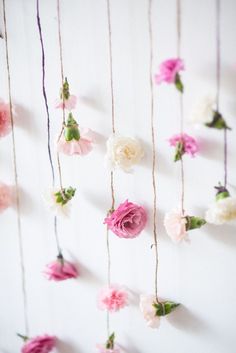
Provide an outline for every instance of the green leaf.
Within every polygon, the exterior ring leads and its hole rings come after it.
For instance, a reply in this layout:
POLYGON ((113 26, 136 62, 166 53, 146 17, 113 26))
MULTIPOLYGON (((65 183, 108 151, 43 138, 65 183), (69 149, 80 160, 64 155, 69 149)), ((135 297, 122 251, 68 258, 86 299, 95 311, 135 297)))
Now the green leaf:
POLYGON ((167 301, 163 302, 153 303, 153 306, 156 310, 156 316, 163 316, 167 315, 173 311, 173 310, 181 304, 170 301, 167 301))
POLYGON ((193 216, 188 216, 186 217, 187 221, 186 228, 187 231, 190 230, 196 229, 202 227, 205 223, 206 225, 206 221, 202 218, 193 216))
POLYGON ((74 118, 72 114, 73 113, 69 113, 69 114, 64 131, 64 136, 66 141, 70 141, 73 140, 73 139, 78 141, 80 138, 80 134, 78 126, 78 124, 74 118))
POLYGON ((213 120, 209 123, 204 124, 207 126, 207 127, 219 129, 227 129, 231 130, 231 128, 227 126, 227 124, 222 115, 217 111, 213 111, 213 120))
POLYGON ((54 194, 56 198, 56 203, 58 203, 62 205, 64 205, 66 204, 74 197, 76 190, 75 188, 70 187, 68 188, 63 188, 63 190, 60 190, 54 194))
POLYGON ((175 79, 175 85, 178 91, 180 91, 182 94, 184 91, 184 87, 182 82, 180 78, 180 76, 177 72, 175 79))
POLYGON ((114 349, 114 343, 115 337, 115 333, 113 332, 109 337, 106 343, 106 349, 114 349))
POLYGON ((181 160, 182 157, 185 152, 184 149, 184 143, 182 142, 178 142, 176 146, 174 160, 175 162, 179 160, 181 160))
POLYGON ((229 197, 230 195, 228 191, 222 191, 224 192, 220 192, 216 194, 216 201, 229 197))
POLYGON ((65 81, 64 81, 62 89, 61 88, 60 98, 65 100, 69 99, 70 95, 69 88, 69 84, 67 80, 67 78, 65 78, 65 81))
POLYGON ((30 339, 28 338, 30 337, 17 333, 18 338, 19 337, 25 342, 30 339))

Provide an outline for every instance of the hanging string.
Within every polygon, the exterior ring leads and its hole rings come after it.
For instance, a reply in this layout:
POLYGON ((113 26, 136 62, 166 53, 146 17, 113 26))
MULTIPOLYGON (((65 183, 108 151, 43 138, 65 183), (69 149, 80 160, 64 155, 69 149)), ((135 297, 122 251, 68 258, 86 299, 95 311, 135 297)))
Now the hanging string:
POLYGON ((20 204, 19 189, 18 179, 17 158, 16 154, 15 133, 15 129, 13 115, 13 111, 11 91, 11 80, 9 59, 8 42, 7 24, 5 0, 3 0, 3 12, 4 30, 5 44, 6 62, 7 68, 8 90, 9 101, 10 113, 11 124, 12 130, 11 134, 12 140, 13 161, 14 177, 16 198, 17 222, 18 235, 19 247, 20 263, 21 271, 21 282, 23 301, 23 308, 25 336, 29 336, 29 324, 28 317, 27 300, 26 283, 26 279, 24 258, 23 241, 22 237, 21 216, 20 204))
MULTIPOLYGON (((180 58, 181 54, 181 31, 182 13, 181 4, 182 6, 181 0, 177 0, 176 6, 177 8, 177 57, 180 58)), ((185 194, 185 183, 184 166, 184 162, 182 156, 181 157, 180 161, 181 167, 181 211, 183 216, 185 212, 184 206, 185 194)), ((180 108, 180 132, 181 136, 183 134, 184 126, 184 122, 183 101, 183 94, 179 92, 180 108)))
MULTIPOLYGON (((52 159, 51 146, 51 136, 50 123, 50 119, 46 89, 45 82, 45 53, 43 37, 40 17, 39 4, 39 0, 37 0, 36 7, 37 5, 37 23, 38 27, 41 46, 42 64, 42 87, 45 106, 47 118, 47 144, 49 160, 50 165, 51 169, 52 179, 52 186, 54 189, 55 185, 55 174, 54 167, 52 159)), ((54 231, 57 249, 59 255, 61 252, 61 248, 59 242, 57 227, 57 218, 55 215, 54 220, 54 231)))
POLYGON ((152 9, 153 1, 149 0, 148 14, 149 36, 150 50, 149 73, 150 90, 151 106, 151 125, 152 147, 152 176, 153 198, 153 233, 154 245, 153 243, 155 254, 155 267, 154 282, 154 286, 156 301, 159 302, 158 297, 158 288, 157 284, 158 274, 158 266, 159 262, 158 257, 157 231, 157 199, 156 176, 155 172, 156 168, 156 147, 155 138, 154 115, 154 102, 153 79, 153 44, 152 21, 152 9))

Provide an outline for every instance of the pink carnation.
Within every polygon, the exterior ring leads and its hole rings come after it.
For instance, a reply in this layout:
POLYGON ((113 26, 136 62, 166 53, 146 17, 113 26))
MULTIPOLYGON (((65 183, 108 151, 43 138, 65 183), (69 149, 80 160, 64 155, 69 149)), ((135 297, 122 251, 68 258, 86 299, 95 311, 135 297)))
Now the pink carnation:
POLYGON ((182 59, 177 58, 175 59, 169 59, 161 63, 159 67, 159 72, 160 73, 155 75, 155 80, 156 84, 159 84, 163 82, 171 83, 175 83, 176 77, 176 76, 180 71, 184 70, 184 64, 182 59))
POLYGON ((167 213, 166 214, 164 220, 164 225, 167 233, 172 240, 172 241, 177 243, 184 239, 187 235, 187 231, 186 227, 187 221, 184 214, 182 216, 182 212, 178 210, 174 210, 174 211, 167 213))
POLYGON ((47 335, 43 335, 45 336, 40 336, 27 340, 25 344, 23 346, 21 350, 22 353, 48 353, 55 347, 56 343, 56 337, 47 335))
POLYGON ((10 132, 12 128, 11 122, 10 109, 9 104, 7 104, 2 101, 0 101, 0 137, 3 137, 10 133, 10 132))
POLYGON ((12 187, 0 182, 0 212, 2 212, 9 207, 14 203, 14 196, 13 187, 12 187))
POLYGON ((147 215, 145 209, 141 206, 135 204, 127 200, 118 207, 118 208, 107 217, 105 218, 104 222, 113 233, 122 238, 133 238, 139 235, 144 228, 146 224, 147 220, 147 215))
POLYGON ((79 155, 83 156, 87 154, 91 151, 93 147, 93 143, 95 142, 94 133, 89 129, 84 129, 80 128, 79 130, 80 132, 80 136, 79 140, 73 139, 67 142, 64 136, 62 136, 57 145, 58 152, 60 152, 70 156, 73 155, 79 155))
MULTIPOLYGON (((77 97, 74 95, 70 95, 69 98, 64 101, 64 109, 66 109, 70 111, 74 109, 76 106, 77 101, 77 97)), ((61 100, 57 100, 56 103, 55 107, 58 109, 63 109, 63 100, 59 99, 61 100)))
POLYGON ((78 276, 78 272, 75 266, 71 263, 63 259, 62 254, 61 256, 59 255, 57 260, 52 262, 47 265, 45 270, 44 273, 47 279, 50 280, 57 281, 61 281, 73 278, 77 278, 78 276))
POLYGON ((197 142, 194 138, 190 136, 185 133, 181 134, 174 135, 168 140, 171 146, 178 147, 176 146, 180 143, 183 144, 183 153, 187 153, 188 154, 192 157, 194 157, 197 152, 199 151, 199 147, 197 142))
POLYGON ((100 292, 98 298, 98 307, 102 310, 107 310, 110 312, 114 312, 118 311, 128 305, 128 292, 123 288, 117 285, 111 285, 107 287, 102 288, 100 292))
POLYGON ((116 346, 112 349, 106 348, 105 345, 99 344, 97 344, 98 353, 120 353, 120 349, 116 346))

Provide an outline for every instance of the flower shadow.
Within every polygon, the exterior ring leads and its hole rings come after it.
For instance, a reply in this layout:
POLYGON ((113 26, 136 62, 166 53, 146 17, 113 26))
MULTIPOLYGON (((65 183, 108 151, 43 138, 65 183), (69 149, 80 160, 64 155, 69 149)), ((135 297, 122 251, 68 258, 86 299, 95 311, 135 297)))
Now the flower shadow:
POLYGON ((26 108, 26 107, 19 104, 16 104, 15 107, 16 118, 14 119, 16 127, 21 128, 27 131, 30 135, 35 136, 33 137, 39 136, 39 133, 34 122, 33 115, 33 113, 26 108))
POLYGON ((102 104, 101 103, 102 101, 100 91, 98 88, 97 90, 91 91, 87 94, 79 97, 81 104, 83 104, 86 106, 87 106, 92 109, 103 113, 106 112, 105 106, 102 104))
POLYGON ((79 353, 78 347, 76 347, 70 343, 64 342, 63 342, 60 340, 58 340, 57 343, 57 347, 56 347, 58 351, 58 352, 63 353, 79 353))
POLYGON ((166 316, 167 321, 178 330, 183 330, 187 332, 196 333, 194 334, 201 332, 205 330, 206 326, 203 320, 202 320, 193 313, 186 307, 182 305, 180 305, 177 309, 170 314, 170 315, 166 316))
POLYGON ((219 242, 220 242, 229 247, 236 247, 236 235, 235 237, 236 229, 236 225, 234 222, 234 224, 214 225, 207 224, 203 229, 208 236, 219 242))
POLYGON ((211 160, 219 160, 219 155, 223 154, 222 153, 223 147, 222 142, 209 138, 210 137, 206 138, 200 137, 199 139, 198 137, 200 148, 200 156, 203 158, 211 160))

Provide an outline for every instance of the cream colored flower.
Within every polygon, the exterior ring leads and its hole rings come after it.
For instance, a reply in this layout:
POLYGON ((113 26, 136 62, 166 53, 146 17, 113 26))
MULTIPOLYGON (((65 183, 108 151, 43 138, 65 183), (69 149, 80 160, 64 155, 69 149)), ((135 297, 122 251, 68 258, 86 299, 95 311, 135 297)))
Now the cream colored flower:
POLYGON ((143 156, 144 152, 142 147, 139 141, 133 138, 120 136, 111 136, 107 142, 107 149, 106 160, 110 168, 113 169, 116 167, 122 168, 121 169, 126 172, 130 172, 133 166, 139 163, 143 156))
POLYGON ((199 124, 203 124, 210 123, 213 119, 213 113, 215 102, 215 98, 212 98, 214 97, 209 95, 204 97, 196 104, 196 105, 193 110, 191 117, 191 121, 194 123, 199 124))
POLYGON ((71 209, 71 205, 70 202, 67 203, 63 205, 62 204, 57 202, 56 200, 56 196, 55 194, 60 190, 48 190, 48 191, 44 193, 43 197, 47 208, 56 215, 60 217, 60 216, 65 217, 69 217, 71 209))
POLYGON ((140 298, 140 309, 142 313, 144 318, 147 322, 147 326, 153 328, 158 328, 160 324, 160 317, 156 315, 156 310, 153 304, 156 303, 156 299, 154 295, 141 295, 140 298))
POLYGON ((236 219, 236 197, 232 197, 230 196, 219 200, 212 204, 206 212, 206 216, 205 217, 207 222, 210 223, 217 225, 220 225, 236 219))

